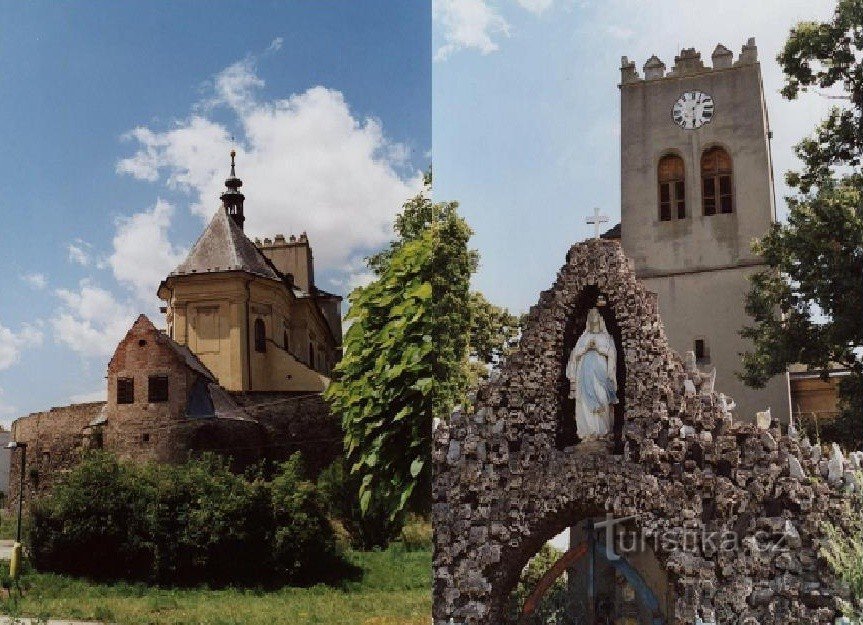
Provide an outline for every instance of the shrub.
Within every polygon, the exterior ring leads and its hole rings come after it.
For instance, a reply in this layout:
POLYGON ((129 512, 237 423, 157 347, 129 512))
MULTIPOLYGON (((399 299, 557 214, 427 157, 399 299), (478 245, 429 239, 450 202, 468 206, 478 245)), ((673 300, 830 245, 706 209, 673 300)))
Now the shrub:
POLYGON ((335 533, 327 517, 325 504, 321 499, 314 484, 300 479, 302 472, 300 457, 296 455, 282 465, 272 481, 271 493, 275 532, 273 539, 273 557, 278 573, 293 582, 334 581, 342 567, 343 562, 336 545, 335 533))
POLYGON ((303 480, 299 455, 279 466, 270 482, 255 474, 240 476, 230 472, 228 461, 210 454, 177 466, 120 462, 106 453, 89 455, 33 507, 30 547, 36 569, 108 579, 131 579, 177 584, 269 583, 287 581, 319 582, 333 580, 345 571, 323 501, 314 484, 303 480))
POLYGON ((147 524, 148 510, 153 500, 153 485, 130 466, 119 462, 109 454, 95 453, 73 470, 53 488, 50 496, 36 501, 31 511, 30 554, 37 569, 111 579, 146 577, 153 556, 147 524))
POLYGON ((226 460, 214 455, 207 455, 178 466, 150 466, 149 471, 156 474, 156 498, 150 509, 149 523, 154 545, 154 576, 161 581, 190 583, 202 581, 219 584, 235 581, 248 582, 260 578, 261 564, 267 561, 270 548, 273 518, 267 484, 259 479, 250 480, 232 473, 226 460))
POLYGON ((349 474, 345 467, 345 461, 339 458, 321 472, 318 478, 317 487, 321 493, 326 505, 327 513, 341 523, 350 536, 352 547, 359 550, 369 550, 379 548, 385 548, 398 537, 404 522, 404 517, 401 513, 391 518, 392 506, 383 505, 379 499, 372 499, 366 512, 362 513, 359 502, 359 491, 360 477, 349 474))

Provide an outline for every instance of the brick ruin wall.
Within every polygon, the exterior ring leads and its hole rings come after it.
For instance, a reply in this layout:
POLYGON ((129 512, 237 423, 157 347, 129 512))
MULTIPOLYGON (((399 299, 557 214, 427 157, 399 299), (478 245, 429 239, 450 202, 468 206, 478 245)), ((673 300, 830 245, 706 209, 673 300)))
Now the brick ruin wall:
MULTIPOLYGON (((103 427, 107 430, 100 434, 99 427, 87 426, 102 413, 105 403, 71 405, 17 419, 13 425, 13 439, 28 442, 25 503, 48 492, 56 479, 75 465, 85 450, 101 448, 133 461, 183 462, 194 454, 208 451, 231 457, 233 468, 239 471, 258 461, 283 461, 299 450, 311 475, 315 475, 342 454, 341 423, 320 395, 295 396, 272 394, 267 397, 247 398, 245 407, 211 418, 194 418, 176 417, 169 421, 157 409, 148 413, 140 407, 131 407, 126 419, 122 405, 103 427)), ((20 457, 16 451, 12 457, 9 505, 17 505, 20 457)))
POLYGON ((655 552, 669 579, 675 600, 666 621, 672 625, 737 622, 747 615, 762 625, 833 623, 841 590, 819 553, 824 521, 840 521, 847 500, 842 492, 856 484, 852 463, 822 458, 820 450, 774 422, 736 422, 704 374, 687 367, 667 344, 654 296, 642 287, 617 242, 593 240, 572 247, 552 289, 543 293, 530 312, 518 349, 477 395, 472 407, 456 413, 435 431, 433 451, 434 623, 502 624, 507 603, 525 565, 547 540, 583 519, 612 514, 618 518, 636 514, 636 527, 644 536, 680 538, 686 533, 735 532, 743 545, 737 550, 714 550, 708 541, 688 550, 661 547, 655 552), (599 445, 580 445, 567 427, 574 419, 564 371, 566 358, 600 294, 607 300, 602 313, 617 344, 622 401, 613 436, 599 445), (755 536, 781 538, 790 549, 766 553, 754 549, 755 536))
MULTIPOLYGON (((25 502, 48 491, 54 479, 76 463, 82 450, 89 444, 84 434, 88 424, 99 416, 106 402, 95 402, 54 408, 16 420, 12 426, 12 440, 27 443, 25 477, 25 502)), ((20 478, 21 449, 15 449, 11 455, 9 496, 6 504, 11 507, 17 506, 20 478)))

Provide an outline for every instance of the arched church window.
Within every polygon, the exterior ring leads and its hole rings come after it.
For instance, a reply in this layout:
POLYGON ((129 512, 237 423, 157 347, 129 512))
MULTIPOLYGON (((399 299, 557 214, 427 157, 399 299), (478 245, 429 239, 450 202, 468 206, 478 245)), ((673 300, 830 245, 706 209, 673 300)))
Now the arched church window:
POLYGON ((685 168, 683 159, 675 155, 665 155, 660 160, 658 170, 659 202, 659 217, 661 221, 669 221, 673 219, 686 219, 685 186, 685 168))
POLYGON ((255 351, 262 353, 266 352, 266 328, 263 319, 257 318, 254 323, 254 337, 255 351))
POLYGON ((707 216, 723 213, 728 214, 733 212, 732 178, 733 174, 732 160, 726 151, 720 147, 713 147, 708 149, 702 154, 701 163, 703 214, 707 216))

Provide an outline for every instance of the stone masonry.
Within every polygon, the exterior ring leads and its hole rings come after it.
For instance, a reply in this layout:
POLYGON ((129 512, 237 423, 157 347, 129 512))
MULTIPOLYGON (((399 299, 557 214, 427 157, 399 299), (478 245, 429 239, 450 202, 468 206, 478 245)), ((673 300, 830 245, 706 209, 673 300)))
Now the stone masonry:
MULTIPOLYGON (((296 452, 301 452, 309 471, 315 474, 342 454, 341 425, 319 393, 262 392, 258 393, 228 392, 219 386, 214 376, 188 348, 175 342, 154 326, 146 316, 141 315, 118 345, 107 370, 107 401, 55 408, 15 420, 12 430, 14 440, 28 444, 25 475, 26 501, 48 492, 58 477, 75 465, 87 450, 104 449, 125 460, 178 463, 203 452, 211 452, 230 457, 233 468, 239 471, 258 461, 282 462, 296 452), (152 376, 167 377, 167 400, 151 401, 148 384, 152 376), (133 380, 133 396, 130 403, 120 403, 117 388, 120 380, 133 380)), ((9 505, 17 505, 20 474, 20 450, 15 450, 12 457, 9 505)))
POLYGON ((457 412, 435 431, 433 452, 434 588, 434 623, 497 624, 503 622, 506 603, 525 565, 547 540, 586 517, 635 515, 637 528, 645 537, 682 537, 684 533, 734 532, 741 540, 738 550, 714 550, 707 541, 688 549, 659 546, 656 555, 667 574, 675 600, 666 621, 672 625, 739 622, 741 616, 763 625, 833 623, 840 589, 819 552, 823 522, 840 520, 845 492, 855 484, 851 467, 841 463, 830 471, 819 450, 782 429, 776 419, 736 420, 708 378, 670 349, 658 314, 655 296, 641 285, 617 242, 596 239, 572 247, 552 289, 542 293, 538 304, 532 308, 519 347, 493 379, 479 390, 473 408, 457 412), (599 445, 580 445, 572 429, 572 404, 566 397, 565 360, 583 326, 588 308, 597 304, 618 347, 620 402, 614 435, 599 445), (765 552, 755 549, 755 540, 781 540, 789 548, 765 552))

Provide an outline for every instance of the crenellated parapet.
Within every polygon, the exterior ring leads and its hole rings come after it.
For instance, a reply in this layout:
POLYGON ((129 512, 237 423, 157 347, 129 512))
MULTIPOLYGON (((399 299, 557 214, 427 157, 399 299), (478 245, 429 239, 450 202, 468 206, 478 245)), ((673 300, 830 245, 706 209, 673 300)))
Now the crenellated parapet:
POLYGON ((667 71, 665 63, 656 55, 652 55, 643 66, 643 79, 636 68, 636 63, 625 56, 621 60, 621 85, 650 81, 672 77, 680 77, 724 70, 743 65, 749 65, 758 63, 757 50, 754 37, 750 37, 742 47, 740 53, 735 61, 733 52, 720 43, 716 46, 711 55, 711 66, 705 65, 700 52, 693 48, 683 48, 675 58, 673 67, 667 71))

